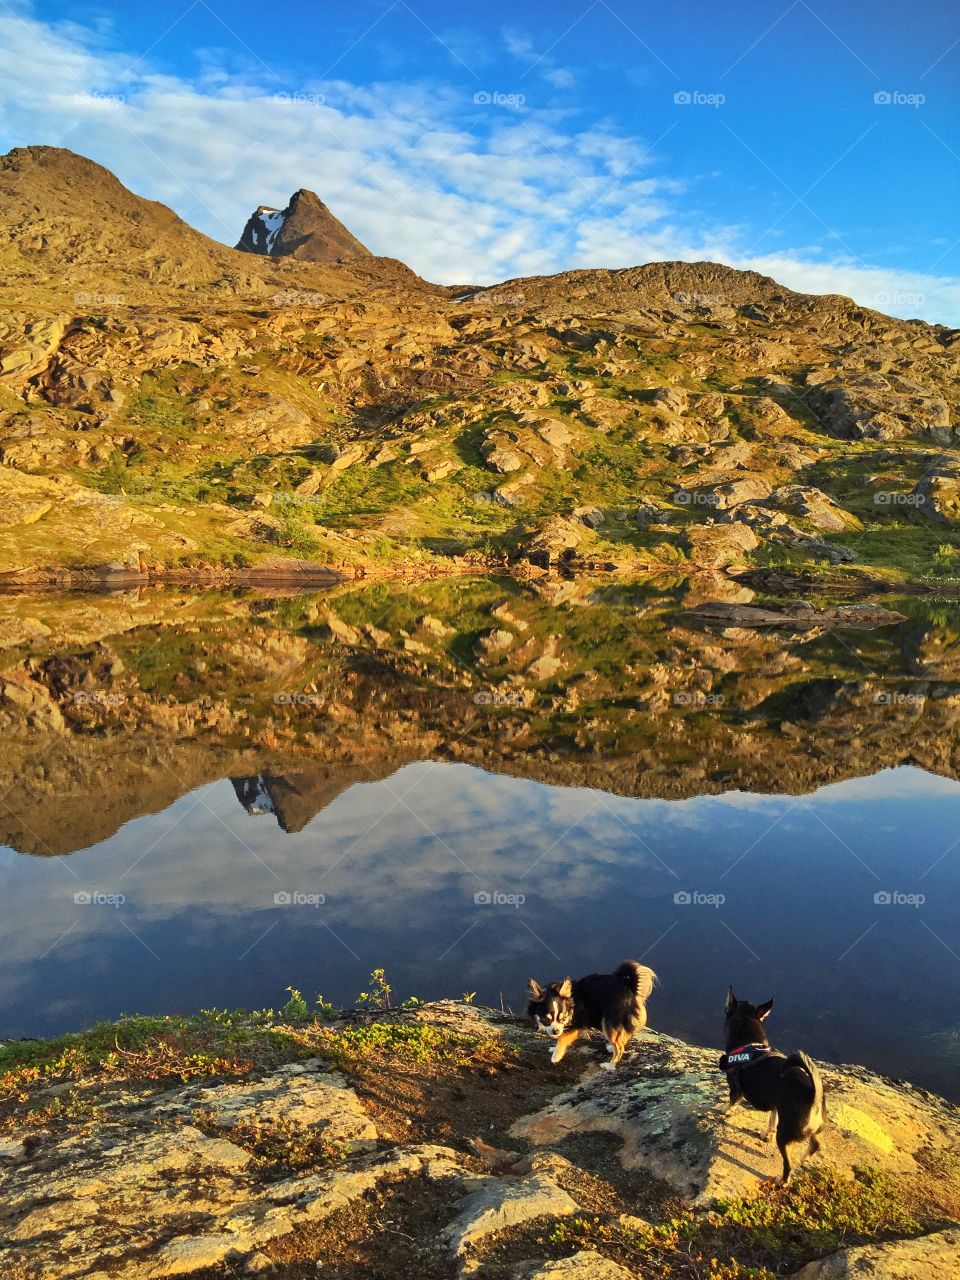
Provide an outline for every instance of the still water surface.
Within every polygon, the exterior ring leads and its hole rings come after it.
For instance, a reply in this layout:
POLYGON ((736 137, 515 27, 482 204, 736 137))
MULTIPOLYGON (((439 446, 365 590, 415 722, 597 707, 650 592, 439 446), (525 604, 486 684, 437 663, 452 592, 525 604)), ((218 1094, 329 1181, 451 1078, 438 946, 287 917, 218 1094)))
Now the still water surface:
POLYGON ((522 1008, 524 982, 609 968, 628 955, 645 961, 660 973, 661 985, 650 1002, 651 1026, 707 1044, 718 1044, 725 985, 752 999, 777 998, 769 1028, 773 1042, 837 1060, 856 1061, 960 1099, 960 784, 911 767, 894 768, 797 797, 733 792, 678 801, 638 799, 502 776, 469 766, 423 760, 379 782, 353 785, 307 819, 286 812, 289 785, 280 777, 224 779, 184 795, 162 812, 128 821, 110 839, 66 857, 33 857, 0 845, 5 911, 0 950, 0 1035, 46 1035, 126 1013, 190 1011, 213 1006, 277 1006, 289 984, 339 1003, 353 1002, 373 968, 384 967, 398 999, 476 992, 479 1000, 522 1008))

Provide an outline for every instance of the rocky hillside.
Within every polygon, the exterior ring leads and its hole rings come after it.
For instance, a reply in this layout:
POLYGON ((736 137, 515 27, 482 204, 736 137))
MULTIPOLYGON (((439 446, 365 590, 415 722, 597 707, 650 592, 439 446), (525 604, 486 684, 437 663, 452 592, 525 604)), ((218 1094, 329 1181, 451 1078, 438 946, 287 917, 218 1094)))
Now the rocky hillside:
POLYGON ((921 1090, 848 1066, 822 1064, 830 1114, 825 1151, 809 1161, 787 1192, 770 1187, 779 1160, 762 1136, 766 1118, 743 1110, 727 1115, 716 1050, 698 1049, 650 1031, 639 1035, 615 1075, 599 1069, 597 1048, 576 1048, 559 1068, 548 1065, 546 1045, 511 1017, 456 1002, 344 1014, 322 1004, 312 1010, 296 991, 282 1012, 210 1011, 199 1018, 131 1019, 59 1041, 12 1043, 0 1047, 0 1183, 3 1193, 0 1263, 6 1280, 266 1276, 298 1280, 309 1275, 430 1280, 629 1280, 630 1276, 768 1280, 793 1274, 812 1280, 868 1273, 877 1280, 951 1280, 960 1274, 960 1112, 921 1090))
POLYGON ((287 206, 281 210, 261 205, 250 217, 236 246, 238 250, 275 257, 288 256, 311 262, 338 262, 345 258, 368 255, 370 251, 357 240, 312 191, 301 189, 293 194, 287 206))
POLYGON ((0 569, 38 582, 62 580, 62 569, 143 576, 293 560, 340 569, 424 574, 472 564, 511 564, 533 573, 775 565, 853 572, 868 566, 891 577, 955 578, 960 555, 960 460, 956 438, 960 357, 957 331, 880 315, 841 297, 798 295, 761 276, 710 264, 663 263, 517 280, 486 289, 431 287, 395 261, 360 255, 339 263, 303 261, 320 201, 299 192, 277 230, 287 256, 231 250, 194 232, 167 209, 133 195, 101 167, 61 149, 24 147, 0 159, 0 569))

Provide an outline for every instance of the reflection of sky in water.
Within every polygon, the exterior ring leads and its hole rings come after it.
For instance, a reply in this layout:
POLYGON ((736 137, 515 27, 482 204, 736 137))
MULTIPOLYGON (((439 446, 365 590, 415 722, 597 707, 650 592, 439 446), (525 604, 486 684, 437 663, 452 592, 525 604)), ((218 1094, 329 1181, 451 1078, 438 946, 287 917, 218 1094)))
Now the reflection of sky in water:
POLYGON ((960 1027, 960 785, 908 768, 842 783, 802 798, 737 794, 675 802, 632 799, 496 776, 462 765, 421 763, 403 769, 384 782, 352 786, 295 835, 282 832, 256 782, 245 797, 260 814, 245 812, 228 780, 188 793, 163 813, 131 821, 103 844, 59 860, 25 857, 0 847, 4 900, 0 1034, 44 1034, 126 1012, 187 1011, 207 1005, 278 1005, 288 984, 345 1003, 356 997, 373 967, 384 966, 397 994, 427 997, 477 990, 481 999, 521 1007, 526 976, 549 978, 608 968, 627 955, 647 960, 663 978, 650 1006, 653 1026, 716 1044, 726 983, 756 999, 776 995, 773 1039, 830 1057, 855 1059, 952 1093, 960 1027), (74 904, 75 893, 125 894, 123 906, 74 904), (922 907, 873 902, 883 891, 926 895, 922 907), (274 895, 325 895, 324 905, 276 905, 274 895), (681 892, 725 896, 722 906, 673 901, 681 892), (475 903, 477 893, 525 896, 523 905, 475 903))

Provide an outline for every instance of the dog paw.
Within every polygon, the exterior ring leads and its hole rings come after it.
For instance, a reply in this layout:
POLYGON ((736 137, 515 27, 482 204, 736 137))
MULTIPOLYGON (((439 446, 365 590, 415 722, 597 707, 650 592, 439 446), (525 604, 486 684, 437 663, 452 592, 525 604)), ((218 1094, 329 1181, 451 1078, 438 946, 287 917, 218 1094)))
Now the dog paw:
POLYGON ((607 1042, 606 1049, 608 1053, 612 1054, 616 1052, 616 1048, 614 1044, 607 1042))
POLYGON ((603 1062, 600 1064, 600 1068, 607 1071, 613 1072, 616 1068, 614 1062, 603 1062))
POLYGON ((551 1064, 557 1064, 561 1060, 559 1056, 556 1048, 551 1050, 549 1057, 551 1064))

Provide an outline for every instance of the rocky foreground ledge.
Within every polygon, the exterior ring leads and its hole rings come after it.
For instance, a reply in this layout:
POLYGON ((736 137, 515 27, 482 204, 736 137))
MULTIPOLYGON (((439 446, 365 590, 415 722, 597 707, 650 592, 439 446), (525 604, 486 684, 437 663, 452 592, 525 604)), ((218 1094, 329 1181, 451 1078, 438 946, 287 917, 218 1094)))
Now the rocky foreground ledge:
POLYGON ((6 1280, 97 1280, 170 1277, 412 1277, 416 1280, 624 1280, 632 1276, 770 1280, 773 1276, 914 1280, 960 1276, 960 1109, 921 1090, 850 1066, 822 1064, 830 1115, 825 1146, 787 1192, 772 1186, 779 1158, 762 1137, 766 1118, 744 1111, 728 1116, 716 1053, 650 1031, 637 1038, 616 1074, 599 1070, 601 1053, 577 1046, 558 1068, 548 1065, 546 1045, 510 1017, 460 1002, 340 1017, 327 1008, 297 1017, 211 1013, 197 1019, 132 1019, 76 1038, 0 1048, 0 1275, 6 1280))

